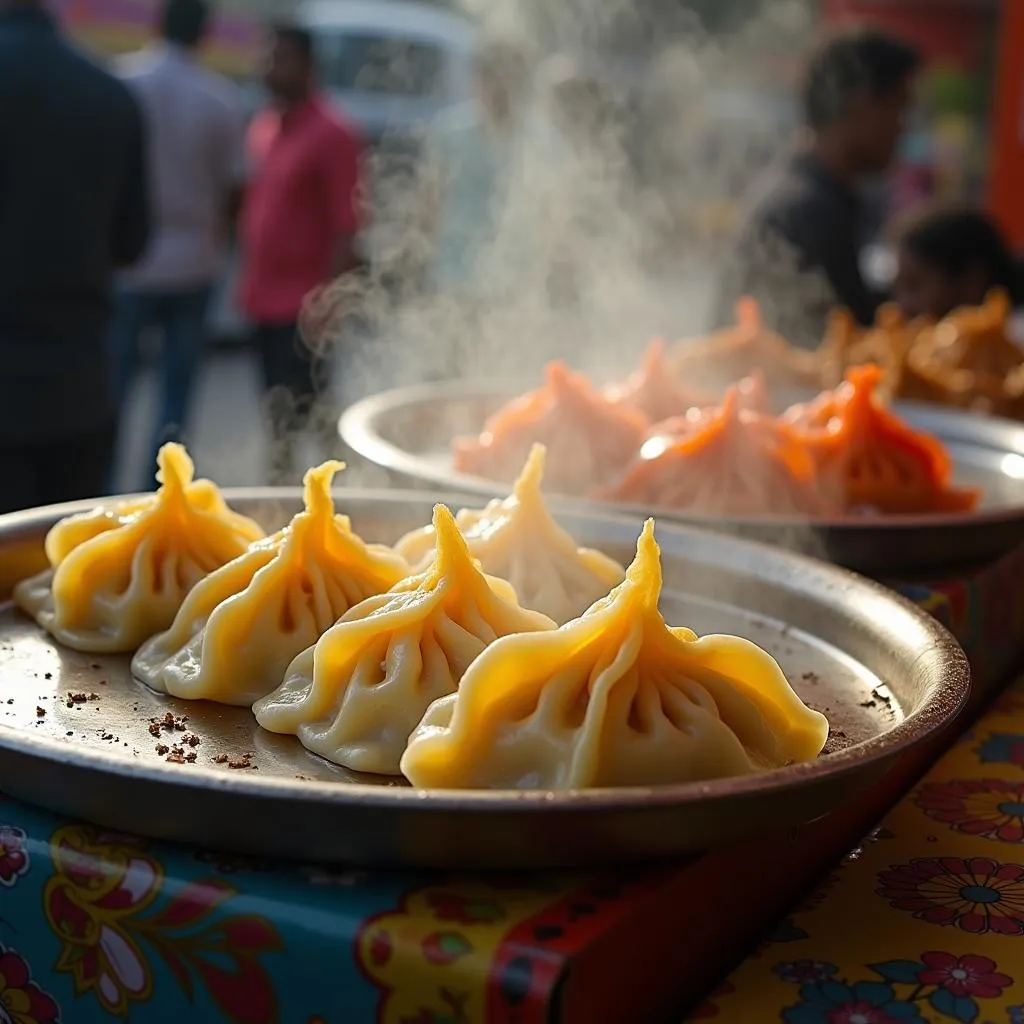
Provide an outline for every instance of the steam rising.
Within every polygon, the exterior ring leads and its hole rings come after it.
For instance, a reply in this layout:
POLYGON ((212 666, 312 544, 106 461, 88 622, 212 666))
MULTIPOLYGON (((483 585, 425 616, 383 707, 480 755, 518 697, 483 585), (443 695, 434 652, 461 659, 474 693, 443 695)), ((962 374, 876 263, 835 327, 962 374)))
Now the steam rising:
MULTIPOLYGON (((792 137, 792 131, 759 113, 732 115, 729 95, 762 93, 757 55, 780 54, 798 65, 811 31, 810 5, 800 0, 770 0, 731 34, 710 36, 684 4, 630 0, 480 0, 473 14, 482 26, 482 38, 516 41, 529 59, 530 84, 517 145, 472 288, 460 294, 430 288, 431 202, 439 183, 429 143, 415 159, 384 148, 372 167, 373 268, 368 277, 335 281, 311 304, 303 326, 307 342, 318 355, 339 357, 342 394, 324 396, 306 428, 311 436, 332 431, 339 407, 382 388, 428 380, 458 377, 509 379, 510 387, 536 385, 544 362, 559 357, 601 381, 631 370, 651 336, 682 337, 708 329, 711 299, 728 250, 723 220, 792 137)), ((380 482, 361 468, 345 473, 345 483, 380 482)))

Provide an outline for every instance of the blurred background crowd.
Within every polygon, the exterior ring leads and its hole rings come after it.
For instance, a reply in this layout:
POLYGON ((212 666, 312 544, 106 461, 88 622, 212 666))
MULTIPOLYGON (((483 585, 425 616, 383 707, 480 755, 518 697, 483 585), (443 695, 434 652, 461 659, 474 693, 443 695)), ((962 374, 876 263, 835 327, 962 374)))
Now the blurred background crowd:
POLYGON ((1024 5, 1011 0, 512 0, 480 10, 412 0, 302 0, 297 6, 226 0, 0 0, 0 446, 3 450, 2 510, 151 486, 155 448, 169 438, 187 439, 200 470, 224 484, 296 483, 312 448, 332 449, 337 412, 347 402, 393 383, 472 372, 530 374, 562 344, 631 362, 653 331, 682 337, 727 323, 739 295, 755 294, 769 323, 797 345, 817 345, 830 307, 841 302, 867 325, 886 296, 914 314, 941 315, 999 285, 1021 301, 1017 253, 1024 242, 1024 5))

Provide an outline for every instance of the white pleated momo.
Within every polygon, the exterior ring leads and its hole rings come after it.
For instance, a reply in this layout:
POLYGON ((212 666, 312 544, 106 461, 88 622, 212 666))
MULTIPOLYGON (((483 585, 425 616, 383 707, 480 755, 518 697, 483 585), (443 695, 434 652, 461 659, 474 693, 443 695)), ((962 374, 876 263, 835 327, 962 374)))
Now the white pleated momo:
POLYGON ((409 737, 434 699, 454 693, 463 674, 483 650, 497 638, 515 633, 554 630, 555 623, 542 614, 519 607, 508 583, 485 576, 474 562, 448 508, 438 504, 433 517, 437 541, 435 557, 424 573, 401 582, 387 594, 368 599, 353 609, 289 666, 282 685, 252 708, 260 725, 271 732, 296 735, 306 748, 335 763, 363 772, 396 776, 409 737))
POLYGON ((155 633, 168 628, 192 588, 210 573, 241 555, 264 531, 252 520, 230 510, 217 487, 209 480, 193 480, 194 466, 183 446, 169 442, 159 450, 157 480, 161 485, 155 494, 70 517, 55 524, 46 538, 46 552, 53 568, 16 585, 13 600, 67 647, 88 652, 130 652, 155 633))
POLYGON ((305 508, 280 533, 205 580, 195 590, 168 633, 158 637, 140 651, 133 662, 133 673, 151 686, 180 698, 211 700, 226 704, 248 706, 280 684, 288 664, 352 607, 368 597, 384 592, 410 573, 409 565, 389 547, 367 544, 353 532, 348 516, 336 515, 330 485, 342 462, 330 461, 305 473, 305 508))
MULTIPOLYGON (((545 504, 541 490, 546 451, 542 444, 534 445, 509 497, 492 501, 482 510, 461 509, 455 518, 473 557, 478 559, 484 572, 510 582, 522 606, 536 609, 561 624, 575 618, 624 579, 624 568, 612 559, 595 550, 579 547, 571 536, 555 522, 545 504)), ((434 528, 429 526, 405 535, 395 546, 397 551, 413 564, 418 564, 433 551, 434 528)))

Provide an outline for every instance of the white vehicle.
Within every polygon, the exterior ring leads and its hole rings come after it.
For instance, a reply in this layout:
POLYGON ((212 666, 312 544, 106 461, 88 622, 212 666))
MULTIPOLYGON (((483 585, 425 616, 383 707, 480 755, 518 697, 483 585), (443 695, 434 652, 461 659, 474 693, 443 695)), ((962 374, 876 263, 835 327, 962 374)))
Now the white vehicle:
POLYGON ((408 0, 306 0, 296 9, 296 20, 313 34, 321 85, 374 145, 386 134, 403 135, 435 117, 444 108, 467 99, 472 91, 472 69, 477 37, 473 23, 452 11, 408 0))

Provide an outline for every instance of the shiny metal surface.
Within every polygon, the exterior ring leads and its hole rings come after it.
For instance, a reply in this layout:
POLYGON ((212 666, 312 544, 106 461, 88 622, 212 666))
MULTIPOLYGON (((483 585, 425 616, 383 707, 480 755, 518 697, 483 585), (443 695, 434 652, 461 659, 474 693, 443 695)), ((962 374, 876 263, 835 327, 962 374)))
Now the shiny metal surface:
MULTIPOLYGON (((934 572, 985 564, 1024 541, 1024 424, 909 402, 897 404, 896 410, 912 425, 940 437, 954 461, 956 483, 982 488, 984 499, 977 513, 903 516, 849 517, 810 521, 777 516, 753 518, 696 515, 665 509, 619 504, 600 507, 637 516, 649 514, 800 551, 872 576, 911 579, 934 572)), ((508 383, 449 382, 414 386, 380 393, 351 406, 341 417, 340 430, 344 442, 360 457, 388 471, 400 487, 414 484, 460 490, 490 497, 507 492, 509 485, 455 472, 450 460, 450 441, 455 434, 478 434, 486 417, 518 391, 508 383)))
MULTIPOLYGON (((0 606, 0 789, 63 814, 167 840, 260 855, 379 865, 533 868, 644 860, 683 854, 768 829, 796 825, 822 815, 882 773, 895 757, 953 719, 968 694, 968 670, 961 649, 934 620, 894 594, 850 574, 785 552, 665 524, 659 531, 665 574, 664 612, 670 621, 706 632, 735 632, 771 650, 805 700, 828 715, 833 731, 825 754, 813 763, 747 777, 681 786, 565 793, 417 792, 398 781, 356 776, 305 751, 295 739, 262 733, 248 710, 178 700, 154 693, 130 678, 127 658, 80 654, 61 648, 10 604, 0 606)), ((427 520, 436 499, 459 507, 457 496, 338 490, 338 504, 367 539, 386 541, 427 520)), ((43 537, 55 520, 89 503, 0 517, 0 595, 7 595, 16 579, 44 565, 43 537)), ((640 522, 588 513, 570 513, 559 517, 578 539, 626 561, 631 555, 640 522)), ((274 528, 300 507, 298 490, 226 491, 233 506, 274 528)))

